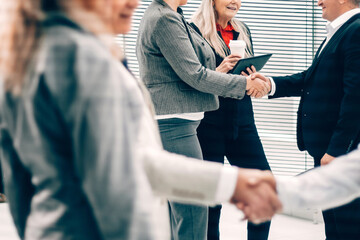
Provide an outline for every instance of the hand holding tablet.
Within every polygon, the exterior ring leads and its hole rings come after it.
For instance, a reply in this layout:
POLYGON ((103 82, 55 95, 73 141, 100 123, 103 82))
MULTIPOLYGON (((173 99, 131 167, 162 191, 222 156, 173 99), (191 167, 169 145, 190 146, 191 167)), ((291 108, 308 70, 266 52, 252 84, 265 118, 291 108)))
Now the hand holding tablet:
POLYGON ((232 70, 231 70, 227 73, 236 74, 241 74, 242 71, 247 72, 246 69, 247 67, 251 67, 252 65, 257 69, 255 70, 260 71, 273 54, 264 54, 266 55, 262 55, 254 57, 243 59, 239 60, 232 70))

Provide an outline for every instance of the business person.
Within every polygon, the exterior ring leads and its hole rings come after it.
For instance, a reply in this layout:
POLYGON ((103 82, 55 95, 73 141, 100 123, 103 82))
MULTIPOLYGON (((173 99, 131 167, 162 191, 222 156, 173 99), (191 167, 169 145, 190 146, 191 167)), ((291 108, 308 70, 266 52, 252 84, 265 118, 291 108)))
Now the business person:
MULTIPOLYGON (((263 148, 256 129, 252 104, 250 96, 246 95, 241 100, 223 97, 219 97, 220 106, 218 110, 206 112, 197 130, 197 132, 204 159, 216 162, 224 163, 224 157, 226 156, 230 164, 241 167, 250 168, 255 168, 265 170, 270 170, 263 148)), ((192 25, 196 31, 204 37, 209 42, 216 57, 216 71, 226 73, 231 70, 240 58, 234 55, 231 55, 229 45, 230 40, 244 40, 246 44, 245 59, 254 55, 250 31, 246 24, 234 18, 241 6, 241 0, 203 0, 200 6, 192 18, 192 25)), ((208 240, 219 240, 219 223, 221 211, 221 205, 209 208, 208 235, 208 240)), ((260 240, 267 239, 270 226, 270 222, 257 225, 250 222, 248 224, 248 239, 260 240)))
MULTIPOLYGON (((154 104, 163 145, 166 150, 191 157, 202 159, 201 149, 196 134, 196 130, 203 116, 203 112, 217 109, 219 105, 217 95, 231 98, 240 99, 244 97, 246 90, 255 89, 264 95, 269 87, 267 83, 256 78, 254 82, 248 77, 227 74, 215 71, 216 67, 215 57, 210 44, 196 32, 192 28, 184 19, 180 6, 186 4, 187 0, 154 0, 145 12, 140 24, 137 41, 137 55, 141 77, 149 91, 154 104)), ((207 234, 207 206, 181 204, 169 201, 173 239, 205 239, 207 234)))
POLYGON ((261 172, 234 168, 226 169, 220 165, 196 160, 164 151, 150 109, 151 104, 146 91, 141 91, 141 85, 117 58, 122 55, 113 44, 112 35, 116 33, 127 33, 130 28, 132 15, 139 2, 135 0, 45 0, 14 0, 3 6, 7 27, 0 29, 1 42, 0 51, 0 68, 4 81, 0 85, 0 116, 1 152, 11 213, 21 239, 113 239, 158 240, 170 238, 167 207, 167 203, 154 196, 192 202, 212 204, 224 201, 247 205, 253 209, 251 219, 274 212, 281 207, 275 193, 275 182, 269 185, 265 184, 259 188, 249 187, 247 179, 256 179, 264 176, 261 172), (221 179, 224 174, 234 180, 231 184, 222 184, 221 179))
MULTIPOLYGON (((273 97, 301 96, 298 113, 297 132, 297 140, 299 149, 308 151, 315 161, 315 166, 326 165, 336 157, 347 153, 355 148, 360 141, 360 62, 360 17, 359 0, 319 0, 318 4, 323 10, 323 18, 329 21, 327 28, 327 36, 319 48, 311 66, 303 72, 289 76, 281 77, 273 77, 275 85, 272 87, 273 97)), ((324 211, 325 230, 327 239, 360 239, 360 200, 358 199, 353 202, 341 207, 324 211)))

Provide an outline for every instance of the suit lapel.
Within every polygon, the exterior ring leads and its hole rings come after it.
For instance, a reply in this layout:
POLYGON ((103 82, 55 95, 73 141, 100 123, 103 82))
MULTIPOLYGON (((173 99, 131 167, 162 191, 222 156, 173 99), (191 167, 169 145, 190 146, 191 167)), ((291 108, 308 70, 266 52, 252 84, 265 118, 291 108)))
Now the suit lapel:
POLYGON ((316 52, 315 56, 313 60, 313 64, 315 62, 319 55, 323 46, 326 41, 326 38, 325 38, 319 47, 317 52, 316 52))
POLYGON ((306 76, 306 80, 308 80, 312 74, 319 62, 323 57, 325 55, 332 49, 334 49, 335 45, 339 43, 341 39, 345 34, 348 27, 351 23, 360 17, 360 14, 357 14, 351 18, 340 27, 332 37, 330 40, 324 48, 320 53, 321 48, 325 42, 326 41, 325 39, 319 48, 311 66, 308 71, 306 76))

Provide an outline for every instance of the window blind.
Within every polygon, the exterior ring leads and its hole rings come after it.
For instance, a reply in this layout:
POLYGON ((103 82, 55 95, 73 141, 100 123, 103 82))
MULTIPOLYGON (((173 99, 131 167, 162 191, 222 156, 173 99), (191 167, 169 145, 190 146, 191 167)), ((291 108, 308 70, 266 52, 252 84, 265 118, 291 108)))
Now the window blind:
MULTIPOLYGON (((261 72, 266 75, 273 76, 287 75, 305 70, 311 63, 317 49, 325 36, 325 22, 321 16, 321 9, 317 5, 317 1, 303 0, 273 0, 257 1, 243 0, 241 8, 236 17, 245 22, 251 30, 255 53, 257 55, 272 53, 272 57, 261 72)), ((313 167, 313 159, 305 152, 301 152, 297 149, 296 138, 296 116, 299 102, 299 98, 283 98, 270 100, 263 98, 261 99, 253 99, 253 103, 257 128, 269 162, 274 173, 278 175, 293 176, 313 167)), ((151 2, 150 0, 143 0, 136 12, 133 19, 132 31, 126 35, 115 38, 123 47, 131 69, 138 77, 138 65, 135 52, 137 31, 143 13, 151 2)), ((190 20, 191 16, 200 4, 201 0, 189 0, 187 5, 183 7, 185 19, 190 20)))

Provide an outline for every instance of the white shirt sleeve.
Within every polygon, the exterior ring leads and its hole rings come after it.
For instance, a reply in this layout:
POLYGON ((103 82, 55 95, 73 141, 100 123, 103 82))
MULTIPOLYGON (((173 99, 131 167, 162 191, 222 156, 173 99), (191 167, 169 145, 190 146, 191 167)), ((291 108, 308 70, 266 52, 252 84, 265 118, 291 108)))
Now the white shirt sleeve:
POLYGON ((327 209, 345 204, 360 196, 360 148, 351 153, 336 159, 329 165, 313 169, 305 173, 287 180, 277 179, 277 190, 281 201, 283 205, 284 211, 294 209, 313 207, 318 207, 323 209, 327 209))
POLYGON ((238 171, 237 167, 224 166, 221 172, 220 178, 216 193, 215 200, 218 202, 229 202, 234 193, 237 181, 238 171))
POLYGON ((272 77, 268 77, 271 83, 271 90, 268 95, 269 96, 273 96, 275 94, 276 90, 276 85, 272 77))

